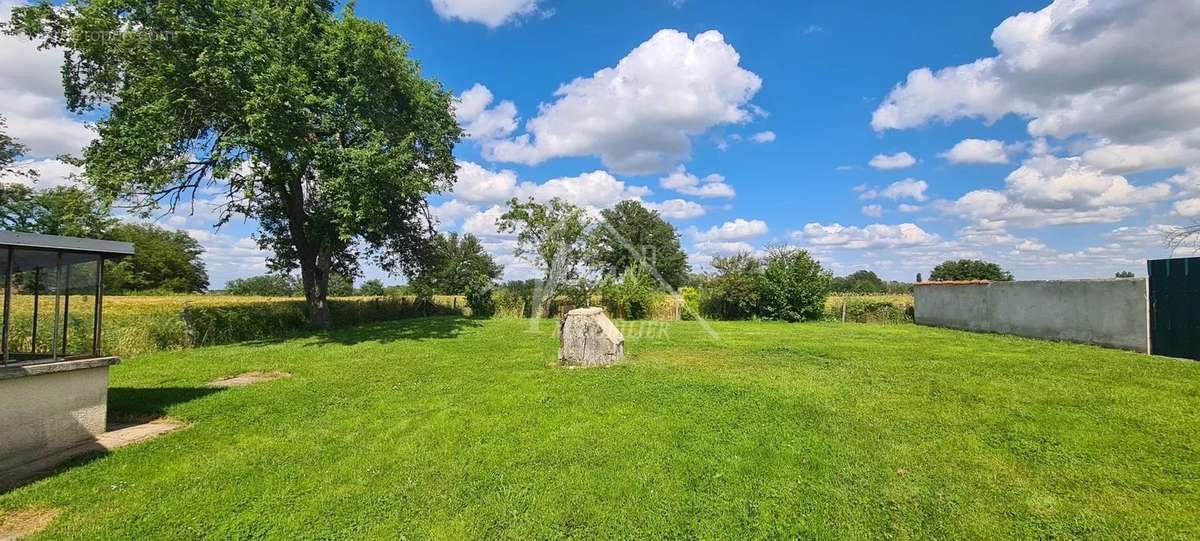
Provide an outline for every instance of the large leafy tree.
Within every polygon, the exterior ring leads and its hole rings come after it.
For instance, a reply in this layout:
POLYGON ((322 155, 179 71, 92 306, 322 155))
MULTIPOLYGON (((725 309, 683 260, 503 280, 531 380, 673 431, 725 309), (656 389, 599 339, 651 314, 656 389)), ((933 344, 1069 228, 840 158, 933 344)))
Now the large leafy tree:
POLYGON ((434 239, 432 251, 432 263, 429 269, 415 280, 417 285, 431 292, 446 295, 465 295, 471 290, 487 288, 499 278, 503 271, 503 267, 497 264, 474 235, 468 234, 460 236, 458 233, 440 234, 434 239))
POLYGON ((877 293, 882 293, 888 290, 888 285, 872 271, 868 270, 860 270, 843 277, 833 278, 832 285, 833 290, 844 293, 856 293, 860 294, 877 293))
POLYGON ((1006 281, 1013 281, 1013 275, 1001 268, 998 264, 981 260, 961 259, 946 261, 935 267, 930 275, 930 281, 952 281, 975 280, 1006 281))
POLYGON ((113 292, 160 290, 178 293, 192 293, 205 291, 210 283, 202 257, 204 249, 198 242, 182 231, 165 229, 151 224, 122 224, 112 228, 107 237, 111 239, 134 243, 135 254, 112 263, 106 270, 104 276, 107 290, 113 292))
POLYGON ((280 271, 299 270, 312 325, 325 328, 332 324, 327 300, 331 275, 356 275, 361 256, 371 256, 382 269, 412 274, 423 265, 432 228, 425 196, 452 187, 456 167, 452 152, 462 133, 451 112, 452 95, 436 82, 422 78, 405 42, 390 34, 384 25, 357 18, 350 7, 337 16, 333 0, 175 0, 72 0, 59 8, 48 3, 14 8, 10 31, 65 50, 63 76, 68 108, 76 112, 98 111, 98 138, 85 149, 80 162, 100 194, 122 198, 143 211, 186 204, 202 189, 217 189, 221 222, 242 214, 259 220, 259 243, 273 251, 272 267, 280 271))
POLYGON ((686 255, 681 248, 678 231, 655 212, 648 209, 638 202, 626 199, 609 209, 601 211, 601 221, 595 229, 592 240, 594 247, 591 253, 594 263, 605 277, 614 278, 623 276, 626 270, 635 265, 644 263, 654 270, 667 284, 674 288, 682 287, 691 270, 686 255))
POLYGON ((105 237, 117 220, 111 216, 109 204, 86 187, 70 186, 61 186, 39 191, 22 184, 10 183, 0 183, 0 227, 7 230, 54 235, 97 238, 105 237))
POLYGON ((514 198, 509 201, 507 210, 496 222, 499 231, 516 234, 516 248, 513 254, 528 261, 543 273, 541 299, 535 300, 540 310, 571 280, 579 276, 580 266, 587 252, 587 238, 590 221, 583 209, 558 198, 542 203, 530 198, 525 202, 514 198))

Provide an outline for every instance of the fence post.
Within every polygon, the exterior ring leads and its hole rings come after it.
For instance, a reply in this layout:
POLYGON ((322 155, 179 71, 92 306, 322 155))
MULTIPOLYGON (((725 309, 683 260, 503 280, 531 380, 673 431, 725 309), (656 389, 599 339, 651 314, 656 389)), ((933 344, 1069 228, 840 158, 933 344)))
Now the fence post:
POLYGON ((846 305, 846 297, 841 297, 842 303, 842 310, 841 308, 842 316, 842 323, 846 323, 847 310, 846 305))

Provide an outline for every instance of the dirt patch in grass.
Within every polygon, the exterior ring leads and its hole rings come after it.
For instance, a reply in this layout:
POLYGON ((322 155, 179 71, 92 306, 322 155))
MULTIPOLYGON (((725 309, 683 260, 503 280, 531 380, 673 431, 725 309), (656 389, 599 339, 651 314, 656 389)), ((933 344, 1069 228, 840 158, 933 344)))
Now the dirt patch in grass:
POLYGON ((25 538, 43 530, 61 513, 61 509, 44 507, 31 507, 14 511, 0 511, 0 541, 12 541, 25 538))
POLYGON ((234 376, 219 379, 209 382, 209 386, 214 387, 238 387, 250 385, 258 383, 284 379, 292 377, 291 373, 277 371, 267 372, 255 371, 241 374, 234 376))

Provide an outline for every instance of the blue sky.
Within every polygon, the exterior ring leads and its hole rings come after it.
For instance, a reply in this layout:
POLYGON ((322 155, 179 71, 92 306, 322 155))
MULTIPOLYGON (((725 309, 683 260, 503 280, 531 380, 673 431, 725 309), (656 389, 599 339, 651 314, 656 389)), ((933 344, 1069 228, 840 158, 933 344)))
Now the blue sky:
MULTIPOLYGON (((702 271, 713 257, 775 244, 808 248, 839 275, 867 267, 888 279, 910 280, 948 257, 980 257, 1000 261, 1021 279, 1106 277, 1121 269, 1144 274, 1144 258, 1167 256, 1162 231, 1200 216, 1200 65, 1180 51, 1200 50, 1195 24, 1200 24, 1200 6, 1186 1, 883 3, 730 2, 714 0, 563 1, 559 0, 359 0, 357 14, 382 22, 410 43, 425 72, 462 97, 457 113, 472 137, 459 146, 460 182, 454 193, 430 198, 444 229, 480 235, 514 279, 533 274, 529 265, 512 257, 512 238, 496 232, 492 224, 501 202, 512 196, 564 197, 595 211, 630 197, 660 209, 679 229, 694 266, 702 271)), ((79 120, 62 113, 55 58, 15 43, 0 55, 0 112, 9 118, 10 131, 34 147, 28 159, 51 185, 68 171, 47 158, 87 139, 79 120)), ((164 216, 162 223, 188 230, 206 246, 214 285, 262 271, 263 254, 246 238, 255 231, 252 221, 212 231, 210 216, 164 216)))

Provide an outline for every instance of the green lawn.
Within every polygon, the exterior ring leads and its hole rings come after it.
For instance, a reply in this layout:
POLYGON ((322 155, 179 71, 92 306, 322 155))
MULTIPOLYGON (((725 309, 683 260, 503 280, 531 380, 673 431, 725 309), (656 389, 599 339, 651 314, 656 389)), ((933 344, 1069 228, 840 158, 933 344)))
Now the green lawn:
POLYGON ((194 424, 188 429, 68 468, 55 476, 0 497, 0 511, 41 505, 64 510, 43 536, 87 539, 230 538, 742 538, 755 537, 886 538, 1195 538, 1200 536, 1200 363, 1081 346, 901 325, 715 323, 716 340, 692 322, 653 323, 639 339, 637 327, 627 328, 627 362, 610 369, 554 369, 553 322, 532 333, 528 321, 437 318, 374 325, 285 341, 164 353, 126 359, 112 373, 110 409, 120 413, 162 413, 194 424), (205 388, 205 381, 254 370, 291 372, 294 378, 220 391, 205 388))

